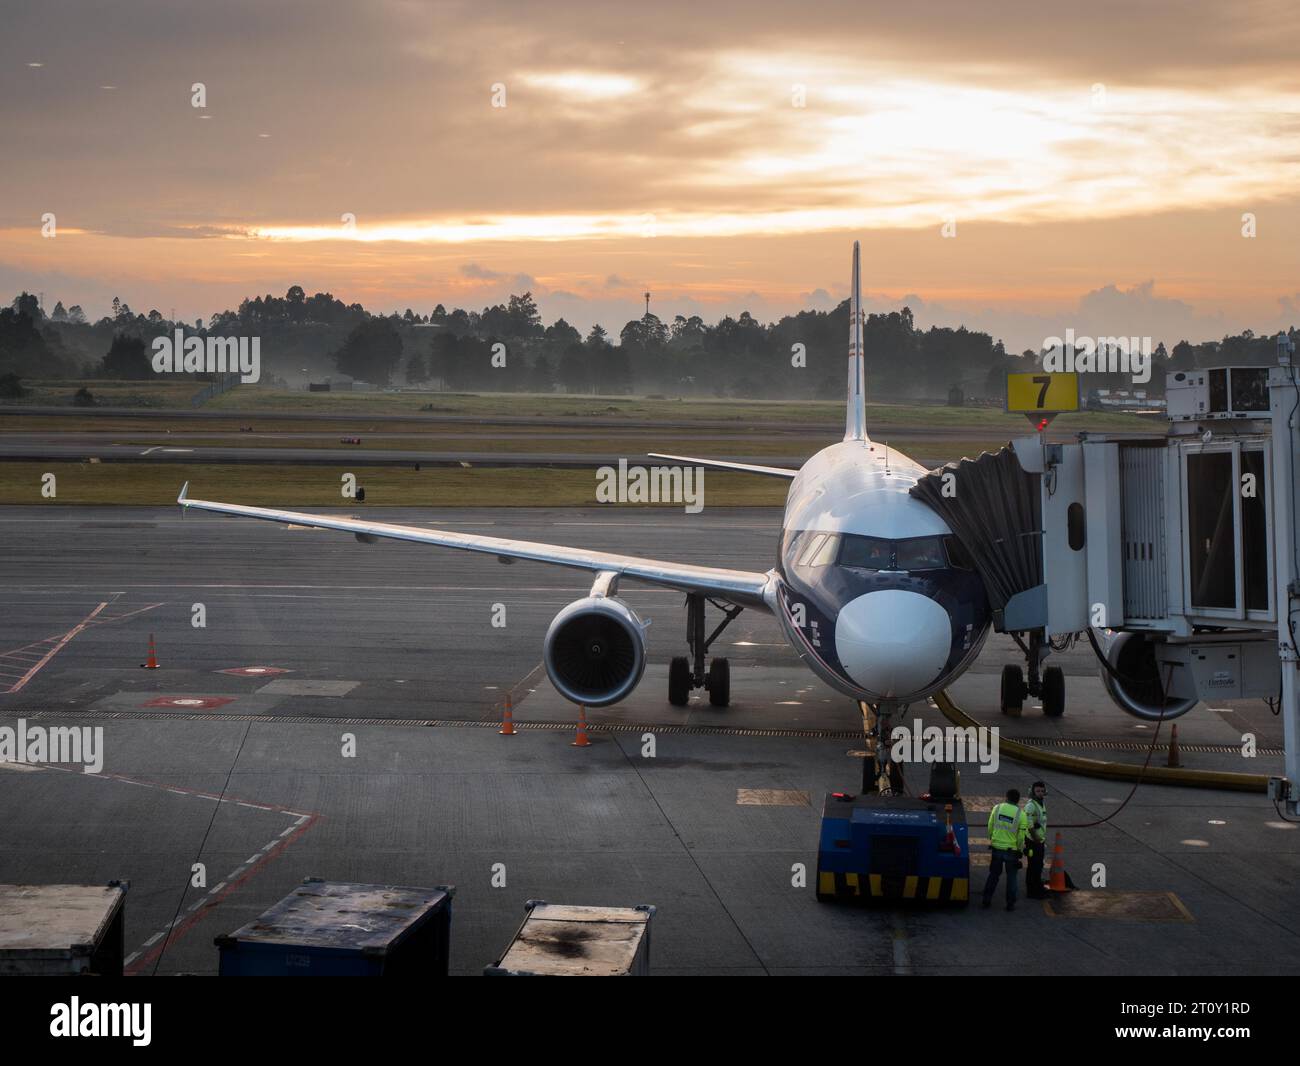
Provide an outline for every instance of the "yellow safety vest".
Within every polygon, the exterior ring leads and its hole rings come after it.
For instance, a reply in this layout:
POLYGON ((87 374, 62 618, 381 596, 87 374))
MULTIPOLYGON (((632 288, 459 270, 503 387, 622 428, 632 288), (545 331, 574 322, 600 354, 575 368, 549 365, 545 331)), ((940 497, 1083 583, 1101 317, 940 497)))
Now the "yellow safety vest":
POLYGON ((1029 835, 1032 840, 1045 843, 1048 823, 1045 802, 1039 802, 1031 797, 1027 802, 1024 811, 1028 827, 1029 835))
POLYGON ((1023 850, 1027 823, 1024 813, 1016 806, 1007 802, 1003 802, 994 807, 990 814, 988 825, 991 847, 1008 850, 1023 850))

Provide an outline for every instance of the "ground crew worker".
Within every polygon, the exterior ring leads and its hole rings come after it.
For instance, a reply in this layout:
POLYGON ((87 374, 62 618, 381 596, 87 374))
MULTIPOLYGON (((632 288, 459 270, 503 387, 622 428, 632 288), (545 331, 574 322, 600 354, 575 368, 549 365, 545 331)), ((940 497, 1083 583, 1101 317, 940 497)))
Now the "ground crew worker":
POLYGON ((1049 894, 1043 882, 1043 871, 1047 834, 1046 787, 1043 781, 1035 781, 1031 786, 1030 796, 1024 809, 1028 827, 1026 838, 1026 894, 1028 898, 1047 898, 1049 894))
POLYGON ((1000 875, 1005 865, 1007 874, 1006 891, 1006 911, 1014 910, 1017 897, 1019 859, 1024 847, 1028 823, 1024 813, 1019 807, 1020 793, 1014 788, 1007 791, 1005 802, 995 805, 990 814, 988 823, 991 851, 990 871, 983 890, 982 908, 989 908, 1000 875))

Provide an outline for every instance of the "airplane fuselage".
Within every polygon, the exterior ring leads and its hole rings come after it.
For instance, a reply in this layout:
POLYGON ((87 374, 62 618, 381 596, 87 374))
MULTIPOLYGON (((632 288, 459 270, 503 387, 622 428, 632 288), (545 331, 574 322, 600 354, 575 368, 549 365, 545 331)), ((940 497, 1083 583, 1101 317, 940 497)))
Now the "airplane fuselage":
POLYGON ((874 704, 891 701, 903 704, 928 697, 959 676, 975 659, 989 630, 991 614, 984 586, 947 524, 908 491, 927 470, 897 451, 870 440, 844 440, 813 455, 792 482, 787 501, 775 579, 769 587, 769 604, 795 651, 823 681, 852 698, 874 704))

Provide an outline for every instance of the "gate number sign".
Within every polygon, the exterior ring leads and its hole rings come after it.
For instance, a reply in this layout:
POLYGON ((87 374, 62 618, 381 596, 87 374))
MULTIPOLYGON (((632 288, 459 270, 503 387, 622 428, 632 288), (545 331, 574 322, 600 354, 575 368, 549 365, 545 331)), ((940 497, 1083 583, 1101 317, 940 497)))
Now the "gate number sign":
POLYGON ((1031 415, 1038 413, 1056 413, 1078 410, 1078 375, 1074 373, 1007 373, 1006 411, 1023 413, 1031 415))

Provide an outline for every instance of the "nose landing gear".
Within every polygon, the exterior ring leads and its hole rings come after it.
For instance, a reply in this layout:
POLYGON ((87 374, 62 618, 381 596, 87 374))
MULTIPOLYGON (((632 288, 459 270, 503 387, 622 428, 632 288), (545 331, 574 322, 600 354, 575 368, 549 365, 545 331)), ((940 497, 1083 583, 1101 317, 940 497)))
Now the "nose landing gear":
POLYGON ((669 674, 669 702, 675 706, 687 706, 692 690, 702 688, 708 691, 710 704, 719 708, 729 706, 730 694, 730 678, 729 663, 726 658, 715 658, 705 667, 708 649, 735 617, 741 613, 742 607, 710 600, 725 616, 712 633, 705 637, 705 595, 696 593, 687 595, 687 640, 691 657, 675 657, 671 660, 669 674))

